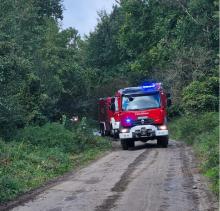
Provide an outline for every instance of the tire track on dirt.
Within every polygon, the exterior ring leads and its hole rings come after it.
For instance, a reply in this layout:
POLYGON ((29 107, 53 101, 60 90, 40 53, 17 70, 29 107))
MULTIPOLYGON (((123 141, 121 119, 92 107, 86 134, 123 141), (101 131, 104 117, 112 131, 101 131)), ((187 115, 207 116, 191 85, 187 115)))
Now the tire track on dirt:
POLYGON ((185 145, 181 143, 176 143, 173 147, 173 153, 169 163, 169 165, 166 177, 164 184, 164 190, 166 194, 167 192, 166 196, 163 196, 161 205, 159 211, 163 211, 170 210, 172 211, 176 209, 176 204, 175 206, 174 200, 179 201, 178 205, 178 209, 181 210, 187 209, 185 210, 190 211, 197 211, 199 210, 198 206, 199 202, 198 196, 194 190, 193 188, 194 184, 194 181, 193 174, 191 171, 190 164, 190 160, 187 154, 185 145), (182 203, 181 198, 186 203, 182 203))
MULTIPOLYGON (((95 208, 95 211, 106 211, 110 210, 116 206, 116 203, 120 197, 123 192, 126 191, 127 188, 132 179, 132 175, 134 172, 138 167, 149 155, 152 150, 147 149, 139 155, 133 162, 129 164, 127 169, 122 175, 120 178, 120 179, 114 186, 111 190, 114 194, 110 196, 106 199, 103 202, 103 203, 95 208)), ((154 155, 152 156, 153 160, 151 161, 147 167, 147 168, 151 166, 156 160, 157 154, 158 156, 158 151, 154 151, 154 155)))
POLYGON ((193 203, 193 207, 192 210, 199 210, 198 208, 199 198, 198 200, 198 195, 193 191, 192 190, 192 188, 194 184, 194 180, 193 175, 190 168, 189 163, 189 158, 186 154, 186 149, 184 144, 183 146, 183 150, 180 151, 180 155, 182 159, 181 158, 182 164, 182 169, 183 175, 185 178, 184 186, 189 189, 192 191, 188 191, 187 192, 187 196, 190 201, 191 199, 193 203))

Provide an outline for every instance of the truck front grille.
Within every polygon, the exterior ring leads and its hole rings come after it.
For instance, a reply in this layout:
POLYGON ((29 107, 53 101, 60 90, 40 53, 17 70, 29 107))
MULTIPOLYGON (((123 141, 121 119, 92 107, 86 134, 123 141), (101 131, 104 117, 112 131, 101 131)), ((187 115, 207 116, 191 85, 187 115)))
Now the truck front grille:
POLYGON ((142 125, 153 125, 154 124, 154 120, 150 118, 146 118, 148 119, 140 119, 133 121, 133 126, 142 125))

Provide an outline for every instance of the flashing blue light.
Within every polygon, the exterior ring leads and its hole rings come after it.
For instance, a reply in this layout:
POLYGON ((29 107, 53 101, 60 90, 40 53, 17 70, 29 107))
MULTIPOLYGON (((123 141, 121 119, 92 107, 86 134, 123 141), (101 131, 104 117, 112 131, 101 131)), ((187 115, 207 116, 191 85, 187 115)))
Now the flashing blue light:
POLYGON ((126 121, 126 123, 131 123, 131 119, 127 118, 126 121))
POLYGON ((152 85, 143 85, 142 88, 145 89, 151 88, 155 88, 157 86, 154 84, 150 84, 152 85))
POLYGON ((142 89, 145 91, 152 91, 156 90, 157 86, 157 83, 145 83, 142 85, 142 89))

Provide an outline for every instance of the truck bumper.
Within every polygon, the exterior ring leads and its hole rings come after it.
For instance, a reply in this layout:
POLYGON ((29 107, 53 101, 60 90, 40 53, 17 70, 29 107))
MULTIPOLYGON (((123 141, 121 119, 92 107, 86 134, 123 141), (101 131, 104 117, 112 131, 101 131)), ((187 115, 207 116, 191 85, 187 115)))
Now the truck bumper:
POLYGON ((144 138, 153 139, 160 136, 167 136, 169 135, 168 130, 159 130, 156 126, 152 125, 140 125, 130 128, 130 131, 125 133, 119 133, 119 138, 122 139, 130 139, 135 138, 133 139, 144 138))

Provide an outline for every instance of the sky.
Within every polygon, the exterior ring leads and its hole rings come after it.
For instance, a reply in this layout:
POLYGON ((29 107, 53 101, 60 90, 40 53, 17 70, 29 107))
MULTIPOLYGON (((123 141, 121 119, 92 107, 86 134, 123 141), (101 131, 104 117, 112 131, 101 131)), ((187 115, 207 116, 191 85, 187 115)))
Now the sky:
POLYGON ((114 3, 115 5, 115 0, 65 0, 63 1, 64 5, 64 11, 63 15, 64 17, 62 23, 62 28, 64 29, 70 27, 76 28, 81 36, 87 35, 90 33, 89 32, 93 31, 97 23, 98 16, 96 12, 105 9, 109 14, 112 10, 112 7, 114 3))

